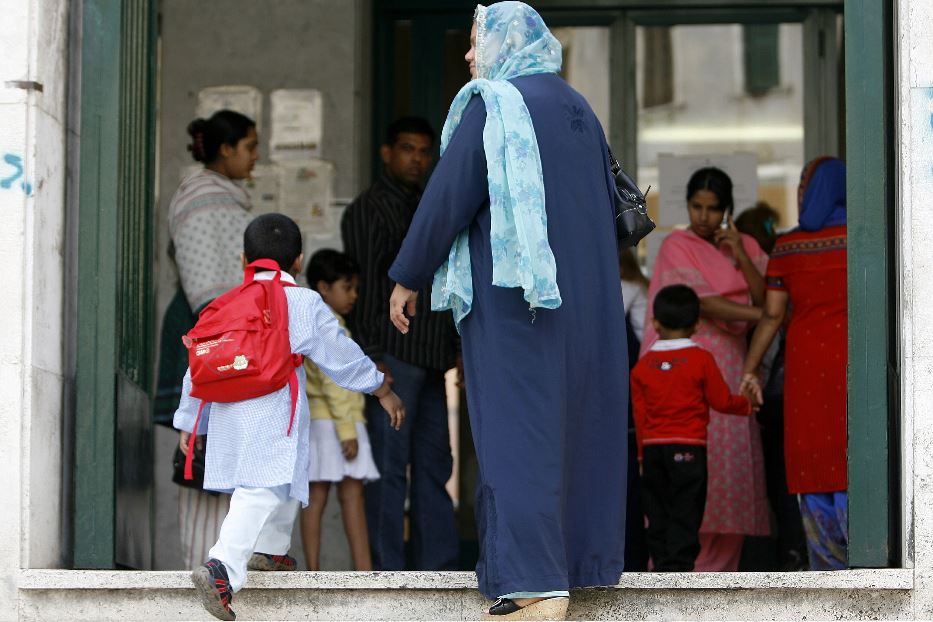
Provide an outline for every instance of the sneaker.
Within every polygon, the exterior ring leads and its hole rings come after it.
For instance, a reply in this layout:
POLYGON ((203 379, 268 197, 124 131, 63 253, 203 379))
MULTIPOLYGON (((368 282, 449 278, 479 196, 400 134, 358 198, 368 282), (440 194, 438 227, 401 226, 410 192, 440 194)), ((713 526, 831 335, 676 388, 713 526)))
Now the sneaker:
POLYGON ((201 598, 202 604, 209 613, 221 620, 232 621, 236 620, 236 615, 230 607, 233 599, 233 593, 230 585, 227 570, 221 561, 212 558, 205 564, 195 569, 192 573, 192 581, 201 598))
POLYGON ((297 567, 296 559, 286 554, 284 555, 274 555, 262 553, 254 553, 249 560, 248 565, 248 570, 265 571, 295 571, 297 567))

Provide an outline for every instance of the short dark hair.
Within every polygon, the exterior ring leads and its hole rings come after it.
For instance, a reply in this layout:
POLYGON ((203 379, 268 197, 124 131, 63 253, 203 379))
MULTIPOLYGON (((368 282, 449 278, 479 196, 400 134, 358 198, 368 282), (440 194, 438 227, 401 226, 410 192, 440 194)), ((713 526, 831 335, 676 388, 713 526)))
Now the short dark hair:
POLYGON ((384 144, 391 147, 396 143, 401 133, 412 133, 427 136, 433 146, 435 139, 435 131, 427 120, 423 117, 411 116, 406 116, 393 121, 388 127, 386 132, 384 144))
POLYGON ((699 298, 693 289, 685 285, 680 284, 663 287, 656 295, 653 304, 653 316, 665 328, 671 330, 679 330, 691 328, 696 325, 699 320, 700 303, 699 298))
POLYGON ((230 110, 220 110, 207 119, 197 118, 189 124, 187 130, 192 139, 188 149, 196 161, 209 164, 217 159, 221 145, 225 144, 234 147, 244 138, 248 135, 250 129, 255 127, 255 122, 243 114, 230 110))
POLYGON ((734 208, 733 189, 733 184, 729 175, 717 167, 708 167, 697 170, 688 181, 686 198, 688 202, 697 191, 707 190, 715 194, 719 201, 719 209, 728 214, 732 213, 734 208))
POLYGON ((244 253, 248 263, 261 259, 271 259, 277 262, 281 270, 286 271, 290 270, 302 251, 302 238, 301 233, 296 223, 286 215, 278 213, 267 213, 259 216, 252 220, 244 232, 244 253))
POLYGON ((317 290, 317 284, 321 281, 331 285, 342 278, 350 279, 360 274, 360 268, 356 261, 346 254, 333 249, 321 249, 312 255, 307 265, 305 273, 308 284, 311 289, 317 290))

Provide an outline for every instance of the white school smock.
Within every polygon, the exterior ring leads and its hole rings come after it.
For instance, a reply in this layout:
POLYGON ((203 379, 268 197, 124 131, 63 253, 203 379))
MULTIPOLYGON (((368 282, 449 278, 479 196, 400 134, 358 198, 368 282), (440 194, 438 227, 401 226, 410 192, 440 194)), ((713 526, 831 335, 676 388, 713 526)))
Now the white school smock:
MULTIPOLYGON (((299 384, 298 399, 292 434, 286 435, 291 414, 291 400, 288 386, 261 397, 230 403, 213 402, 204 407, 198 433, 207 435, 207 447, 204 489, 230 493, 238 487, 268 487, 290 484, 290 495, 306 506, 308 502, 309 435, 310 416, 305 392, 306 376, 302 365, 296 368, 299 384)), ((384 376, 341 327, 330 308, 314 290, 297 287, 285 287, 289 319, 289 335, 292 352, 308 357, 339 385, 351 391, 370 393, 381 387, 384 376)), ((201 401, 191 396, 190 368, 185 375, 181 400, 172 423, 177 430, 192 431, 201 401)), ((275 275, 271 272, 259 272, 255 279, 270 279, 275 275)), ((290 275, 282 273, 282 281, 295 283, 290 275)))

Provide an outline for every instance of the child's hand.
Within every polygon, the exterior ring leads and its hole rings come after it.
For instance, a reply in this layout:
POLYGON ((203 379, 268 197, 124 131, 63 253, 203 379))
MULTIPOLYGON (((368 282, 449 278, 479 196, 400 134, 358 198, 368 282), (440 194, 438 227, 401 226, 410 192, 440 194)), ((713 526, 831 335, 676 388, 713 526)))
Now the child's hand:
POLYGON ((355 459, 358 454, 358 450, 359 448, 357 439, 350 439, 341 442, 342 454, 346 460, 351 461, 355 459))
MULTIPOLYGON (((179 446, 183 454, 187 456, 188 449, 188 445, 190 440, 191 433, 182 431, 181 430, 179 440, 179 446)), ((203 449, 204 442, 203 440, 203 436, 197 436, 195 444, 197 449, 199 450, 203 449)))
POLYGON ((387 394, 379 398, 380 405, 388 414, 392 426, 395 430, 399 430, 405 418, 405 408, 400 398, 391 389, 387 394))

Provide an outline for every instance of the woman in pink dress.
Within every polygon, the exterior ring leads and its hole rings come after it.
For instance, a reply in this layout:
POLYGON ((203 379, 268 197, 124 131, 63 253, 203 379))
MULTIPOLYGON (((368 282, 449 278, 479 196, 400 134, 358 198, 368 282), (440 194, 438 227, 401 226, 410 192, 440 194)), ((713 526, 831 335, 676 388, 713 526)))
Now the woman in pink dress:
MULTIPOLYGON (((765 290, 764 274, 768 258, 752 237, 737 232, 732 221, 733 200, 731 178, 718 168, 705 168, 694 173, 687 186, 687 203, 690 225, 688 229, 671 233, 662 244, 654 266, 649 292, 649 302, 641 353, 647 352, 658 338, 652 324, 651 310, 655 294, 663 287, 674 284, 685 284, 693 288, 701 300, 701 323, 693 340, 713 355, 733 393, 738 392, 746 349, 746 332, 760 319, 765 290)), ((745 535, 769 535, 769 522, 762 448, 758 424, 755 418, 733 417, 712 411, 707 442, 709 475, 706 508, 700 532, 701 551, 695 565, 695 571, 737 571, 745 535)))

